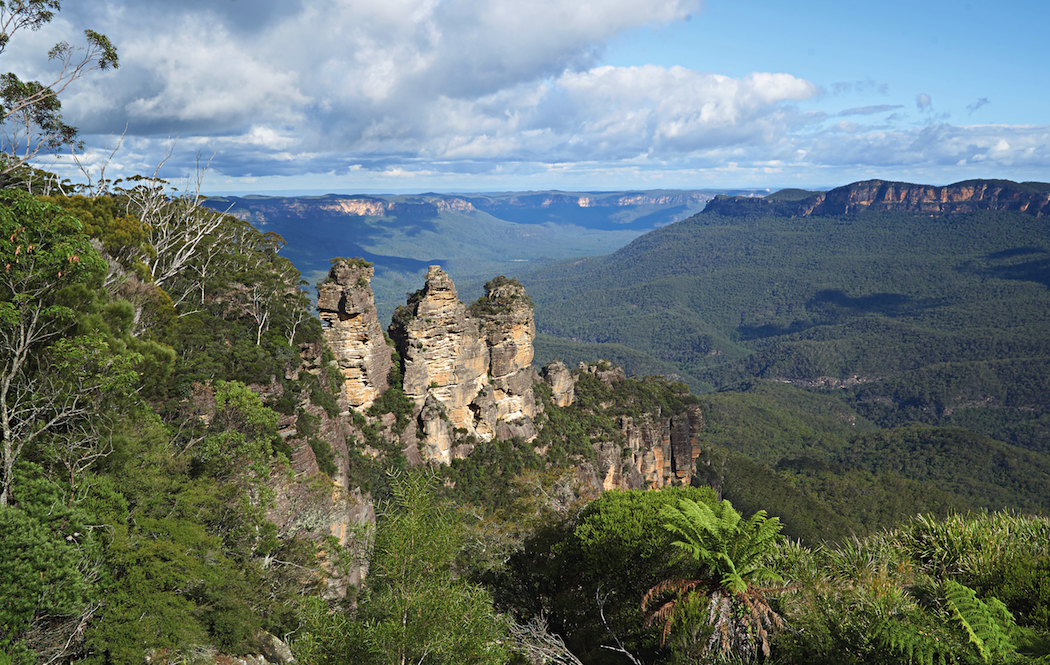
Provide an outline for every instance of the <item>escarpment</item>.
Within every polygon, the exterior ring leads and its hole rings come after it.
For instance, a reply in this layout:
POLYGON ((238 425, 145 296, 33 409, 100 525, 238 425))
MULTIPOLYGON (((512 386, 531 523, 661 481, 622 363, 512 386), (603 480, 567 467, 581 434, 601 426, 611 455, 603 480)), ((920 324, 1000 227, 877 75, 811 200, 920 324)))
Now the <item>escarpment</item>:
POLYGON ((1004 180, 968 180, 944 186, 934 186, 876 180, 855 183, 798 199, 793 195, 779 198, 776 193, 764 198, 753 198, 718 196, 709 203, 705 211, 731 216, 770 213, 794 216, 855 214, 866 210, 879 211, 897 211, 939 215, 961 214, 985 210, 1016 211, 1040 217, 1050 212, 1050 183, 1020 183, 1004 180))
POLYGON ((1040 216, 1050 211, 1050 185, 1042 189, 1002 180, 969 180, 945 186, 931 186, 871 180, 840 187, 802 202, 802 214, 848 214, 863 210, 895 210, 939 214, 954 214, 972 212, 979 210, 1014 210, 1040 216))

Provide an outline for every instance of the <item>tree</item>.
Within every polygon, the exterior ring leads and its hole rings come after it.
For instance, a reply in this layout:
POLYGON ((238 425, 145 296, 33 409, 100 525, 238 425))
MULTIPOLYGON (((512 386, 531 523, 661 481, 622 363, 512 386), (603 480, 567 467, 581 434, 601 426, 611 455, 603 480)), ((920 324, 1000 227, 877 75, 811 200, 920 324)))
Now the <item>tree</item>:
POLYGON ((104 274, 106 266, 81 230, 80 223, 55 206, 40 202, 22 191, 0 192, 0 372, 0 434, 3 448, 0 463, 0 506, 9 504, 14 463, 26 445, 93 412, 97 406, 91 397, 99 387, 88 382, 79 388, 72 388, 61 374, 46 362, 45 349, 62 337, 74 318, 74 310, 58 301, 58 292, 64 286, 76 283, 92 274, 104 274))
POLYGON ((725 500, 713 506, 683 498, 676 507, 668 506, 662 510, 665 530, 677 538, 672 543, 692 574, 687 577, 667 579, 650 588, 642 599, 642 609, 648 613, 647 624, 664 622, 662 638, 665 642, 677 625, 685 634, 686 651, 695 651, 698 659, 753 659, 759 646, 764 657, 769 657, 769 631, 782 625, 781 617, 769 606, 767 594, 777 589, 757 585, 764 583, 779 583, 783 580, 768 564, 768 558, 776 546, 781 526, 778 518, 767 518, 765 511, 759 511, 747 521, 725 500))
MULTIPOLYGON (((667 487, 656 490, 606 491, 592 501, 577 515, 574 511, 556 515, 538 523, 533 534, 525 540, 496 579, 498 606, 512 611, 517 618, 531 621, 524 626, 537 626, 538 616, 563 641, 566 648, 583 662, 615 665, 633 657, 648 663, 660 657, 659 632, 643 625, 645 618, 637 602, 648 589, 661 580, 673 562, 672 536, 662 529, 661 509, 684 499, 715 504, 715 494, 710 488, 667 487)), ((529 630, 538 638, 543 631, 529 630)))
POLYGON ((163 162, 152 177, 136 176, 128 179, 135 184, 131 189, 119 190, 126 198, 127 214, 140 220, 146 230, 149 250, 142 258, 154 283, 163 288, 170 294, 175 305, 179 305, 199 291, 202 304, 205 296, 204 285, 209 276, 208 268, 211 260, 225 250, 225 241, 229 240, 226 215, 203 207, 204 198, 200 191, 206 169, 197 167, 192 191, 180 193, 157 175, 163 162))
MULTIPOLYGON (((49 82, 23 81, 10 71, 0 76, 0 175, 8 174, 26 163, 42 150, 56 151, 64 146, 80 148, 76 128, 63 122, 58 96, 73 82, 94 70, 105 70, 119 67, 117 50, 105 36, 92 30, 84 30, 86 47, 74 47, 65 42, 57 43, 48 53, 49 60, 59 63, 58 72, 51 77, 49 82)), ((0 0, 0 54, 2 54, 13 35, 23 29, 35 31, 51 21, 60 7, 60 0, 0 0)))
POLYGON ((495 612, 488 592, 456 575, 453 564, 462 544, 462 530, 453 511, 435 502, 432 492, 433 477, 421 474, 405 474, 393 476, 393 502, 379 518, 366 589, 359 615, 365 622, 368 645, 375 663, 392 665, 453 663, 466 664, 504 663, 506 654, 503 620, 495 612))

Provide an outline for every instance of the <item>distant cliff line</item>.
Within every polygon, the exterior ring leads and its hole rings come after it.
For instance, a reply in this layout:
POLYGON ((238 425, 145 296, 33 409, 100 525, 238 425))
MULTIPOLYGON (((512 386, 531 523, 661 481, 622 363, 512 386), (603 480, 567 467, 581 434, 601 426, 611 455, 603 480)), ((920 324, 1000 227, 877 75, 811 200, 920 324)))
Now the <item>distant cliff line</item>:
POLYGON ((807 192, 803 190, 783 190, 762 198, 717 196, 707 206, 703 212, 735 216, 766 213, 796 216, 853 214, 867 210, 910 212, 932 214, 959 214, 987 210, 1013 210, 1040 217, 1050 212, 1050 183, 1030 182, 1018 183, 1006 180, 968 180, 944 186, 936 186, 878 180, 869 180, 854 183, 825 192, 807 192))

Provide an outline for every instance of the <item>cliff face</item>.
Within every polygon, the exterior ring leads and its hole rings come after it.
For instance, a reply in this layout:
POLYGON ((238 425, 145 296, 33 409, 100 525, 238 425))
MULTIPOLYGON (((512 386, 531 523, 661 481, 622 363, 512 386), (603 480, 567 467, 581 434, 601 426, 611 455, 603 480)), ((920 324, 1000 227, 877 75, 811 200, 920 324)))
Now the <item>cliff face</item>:
POLYGON ((535 328, 531 304, 519 284, 493 280, 486 296, 469 310, 459 299, 453 281, 437 266, 430 266, 425 286, 395 313, 389 332, 402 358, 405 394, 416 406, 418 420, 424 436, 421 446, 426 459, 448 464, 453 457, 469 454, 470 445, 454 448, 455 442, 474 438, 482 441, 519 436, 527 440, 534 438, 535 399, 532 388, 534 373, 531 366, 535 328))
MULTIPOLYGON (((695 462, 701 451, 699 435, 705 423, 698 406, 689 406, 679 414, 665 414, 658 409, 638 417, 620 416, 618 421, 620 440, 596 442, 595 447, 597 453, 598 473, 604 490, 619 489, 653 489, 666 486, 689 485, 692 479, 695 462)), ((590 373, 609 386, 626 379, 621 367, 603 370, 597 365, 581 364, 575 374, 590 373)))
POLYGON ((339 261, 331 269, 327 280, 318 287, 318 308, 325 338, 337 358, 344 381, 344 395, 349 405, 362 410, 367 409, 388 386, 388 375, 392 367, 391 350, 387 345, 379 321, 370 284, 375 269, 369 265, 339 261))
POLYGON ((966 213, 981 210, 1014 210, 1040 216, 1050 212, 1050 185, 1041 193, 1009 181, 990 180, 971 180, 940 187, 871 180, 837 188, 802 202, 802 214, 847 214, 866 209, 875 210, 896 210, 940 214, 966 213))
POLYGON ((875 180, 870 180, 851 184, 799 200, 778 200, 775 194, 765 198, 715 197, 704 211, 727 215, 774 213, 791 216, 854 214, 865 210, 900 211, 941 215, 959 214, 985 210, 1011 210, 1039 216, 1050 213, 1050 183, 1018 183, 1002 180, 969 180, 945 186, 933 186, 875 180))

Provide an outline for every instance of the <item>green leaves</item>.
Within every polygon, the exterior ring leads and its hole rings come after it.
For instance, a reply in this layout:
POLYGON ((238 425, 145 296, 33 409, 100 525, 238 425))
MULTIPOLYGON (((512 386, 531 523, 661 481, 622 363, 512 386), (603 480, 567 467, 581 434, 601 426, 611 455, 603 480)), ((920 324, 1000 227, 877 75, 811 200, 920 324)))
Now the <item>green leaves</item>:
POLYGON ((218 381, 215 387, 215 415, 209 428, 210 432, 204 440, 201 449, 201 457, 218 476, 223 477, 233 475, 246 468, 251 469, 260 479, 268 474, 270 458, 273 452, 271 443, 277 432, 278 414, 263 405, 259 396, 242 383, 218 381))
POLYGON ((493 664, 505 662, 503 619, 493 610, 491 597, 485 590, 457 576, 454 567, 455 558, 462 545, 463 530, 454 513, 446 506, 435 502, 432 490, 433 477, 423 474, 400 474, 393 477, 393 502, 383 508, 378 520, 366 591, 358 613, 365 624, 365 637, 374 663, 493 664))
POLYGON ((782 619, 768 604, 765 594, 773 590, 756 587, 757 582, 780 582, 783 578, 768 564, 778 543, 781 526, 777 518, 768 519, 764 510, 745 521, 727 500, 712 505, 681 499, 677 507, 665 506, 661 511, 665 530, 678 538, 670 544, 680 550, 688 577, 668 579, 652 587, 642 599, 642 609, 648 612, 647 624, 663 622, 662 642, 666 642, 673 630, 688 636, 681 647, 688 653, 697 652, 701 655, 750 660, 760 645, 764 656, 770 656, 769 631, 782 626, 782 619))
POLYGON ((665 506, 660 513, 667 520, 663 527, 680 538, 671 544, 680 549, 684 556, 696 562, 705 572, 729 593, 746 593, 750 581, 776 582, 781 580, 777 573, 766 566, 763 560, 775 547, 781 527, 779 518, 767 518, 765 511, 759 511, 745 522, 729 501, 720 501, 714 507, 683 498, 677 507, 665 506))

